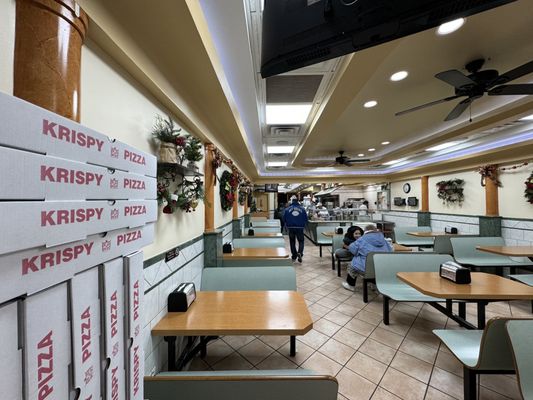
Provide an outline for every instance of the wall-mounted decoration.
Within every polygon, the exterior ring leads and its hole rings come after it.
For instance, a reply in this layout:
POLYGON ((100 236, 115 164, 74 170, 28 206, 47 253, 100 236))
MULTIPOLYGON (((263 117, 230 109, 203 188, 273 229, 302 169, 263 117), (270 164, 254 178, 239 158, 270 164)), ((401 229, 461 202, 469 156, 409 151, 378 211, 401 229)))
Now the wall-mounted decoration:
POLYGON ((498 179, 498 174, 499 168, 495 165, 487 165, 478 168, 478 172, 480 173, 481 177, 481 186, 484 187, 486 186, 486 182, 485 184, 487 178, 493 181, 496 186, 501 187, 502 185, 500 181, 498 179))
POLYGON ((451 180, 441 181, 436 184, 438 196, 438 198, 442 199, 444 203, 461 204, 464 200, 463 186, 465 182, 461 179, 453 179, 451 180))
POLYGON ((410 192, 411 188, 411 185, 409 183, 405 183, 403 186, 403 190, 406 194, 410 192))
POLYGON ((220 199, 222 208, 224 211, 228 211, 232 209, 235 198, 235 194, 237 190, 238 184, 238 177, 228 171, 224 171, 220 179, 220 199))
POLYGON ((533 172, 532 172, 528 179, 525 182, 525 186, 526 186, 525 190, 524 195, 529 203, 532 204, 533 204, 533 172))
POLYGON ((197 137, 189 136, 187 140, 186 144, 184 148, 184 157, 188 162, 187 167, 191 169, 198 169, 196 163, 203 159, 202 149, 202 145, 200 139, 196 138, 197 137))
POLYGON ((169 185, 161 181, 158 184, 157 194, 159 204, 164 206, 163 209, 163 213, 167 214, 171 214, 179 209, 186 212, 191 212, 196 210, 200 200, 204 200, 204 192, 203 181, 197 176, 190 180, 183 178, 182 182, 177 185, 177 189, 172 193, 169 189, 169 185))
POLYGON ((159 142, 160 146, 159 154, 158 158, 160 162, 169 163, 178 163, 179 155, 185 146, 186 142, 186 138, 178 133, 182 130, 174 127, 174 123, 170 117, 164 118, 158 115, 157 114, 156 120, 151 133, 155 141, 159 142))

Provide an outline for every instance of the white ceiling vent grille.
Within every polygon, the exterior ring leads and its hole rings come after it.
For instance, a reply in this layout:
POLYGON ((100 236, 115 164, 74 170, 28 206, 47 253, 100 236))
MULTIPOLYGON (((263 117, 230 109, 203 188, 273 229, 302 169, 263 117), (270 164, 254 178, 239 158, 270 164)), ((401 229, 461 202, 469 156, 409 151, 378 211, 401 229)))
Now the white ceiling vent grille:
POLYGON ((294 137, 299 137, 300 135, 300 126, 271 126, 269 131, 268 132, 267 136, 273 138, 294 137))

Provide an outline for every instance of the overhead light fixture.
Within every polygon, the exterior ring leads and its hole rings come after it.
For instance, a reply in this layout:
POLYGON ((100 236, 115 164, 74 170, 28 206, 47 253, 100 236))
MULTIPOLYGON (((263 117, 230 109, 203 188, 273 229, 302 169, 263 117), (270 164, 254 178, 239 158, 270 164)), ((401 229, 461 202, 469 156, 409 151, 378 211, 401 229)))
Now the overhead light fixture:
POLYGON ((408 72, 406 71, 399 71, 391 75, 390 80, 395 82, 400 81, 404 79, 408 76, 408 72))
POLYGON ((533 114, 529 115, 520 119, 520 121, 533 121, 533 114))
POLYGON ((363 153, 359 153, 358 156, 359 157, 364 157, 364 154, 363 153))
POLYGON ((407 159, 406 157, 404 158, 393 160, 383 163, 383 165, 394 165, 402 162, 406 160, 407 159))
POLYGON ((296 146, 267 146, 267 153, 270 154, 288 154, 292 153, 295 147, 296 146))
POLYGON ((306 122, 312 107, 312 104, 266 104, 266 123, 269 125, 282 125, 303 124, 306 122))
POLYGON ((454 146, 460 143, 461 142, 453 141, 451 142, 446 142, 426 149, 426 151, 438 151, 443 150, 450 147, 454 146))
POLYGON ((465 18, 461 18, 454 20, 441 24, 437 30, 437 34, 442 35, 446 35, 456 31, 460 28, 462 27, 465 22, 465 18))
POLYGON ((375 150, 375 148, 369 148, 368 151, 370 152, 374 152, 375 150))
POLYGON ((380 143, 382 144, 380 145, 387 145, 391 143, 389 141, 385 141, 380 143))
POLYGON ((376 106, 378 104, 377 101, 373 100, 371 100, 364 103, 364 105, 365 108, 372 108, 376 106))
POLYGON ((270 161, 268 162, 267 163, 267 167, 284 167, 288 165, 288 162, 286 161, 270 161))

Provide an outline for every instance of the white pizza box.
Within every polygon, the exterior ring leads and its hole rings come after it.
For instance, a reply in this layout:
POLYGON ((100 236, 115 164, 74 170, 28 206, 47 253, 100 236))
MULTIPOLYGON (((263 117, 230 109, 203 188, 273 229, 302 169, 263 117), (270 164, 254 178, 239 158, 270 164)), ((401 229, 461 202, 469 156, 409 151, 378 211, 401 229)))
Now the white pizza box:
POLYGON ((144 390, 144 348, 141 340, 134 340, 131 346, 128 350, 128 366, 127 377, 128 393, 127 400, 143 400, 144 390))
POLYGON ((156 178, 69 160, 0 146, 0 200, 97 200, 130 199, 157 199, 156 178))
POLYGON ((142 332, 144 296, 143 258, 143 252, 139 251, 132 254, 126 255, 124 258, 126 295, 126 339, 129 345, 134 340, 141 340, 142 332))
POLYGON ((25 379, 25 400, 58 399, 68 399, 70 395, 70 387, 69 382, 71 358, 70 324, 68 320, 68 303, 67 284, 63 283, 27 298, 22 302, 24 307, 24 339, 25 379))
POLYGON ((22 295, 34 293, 70 279, 76 274, 107 261, 133 252, 152 243, 154 239, 154 224, 149 224, 136 228, 115 230, 103 235, 91 235, 85 240, 73 242, 63 245, 49 248, 40 247, 8 254, 0 255, 0 269, 2 276, 0 280, 0 303, 22 295))
POLYGON ((125 302, 124 291, 124 277, 123 258, 121 257, 105 263, 101 266, 101 283, 104 302, 104 358, 106 359, 105 380, 105 387, 106 399, 117 400, 125 399, 126 387, 125 362, 124 313, 125 302))
POLYGON ((7 399, 18 400, 22 400, 22 349, 21 342, 22 332, 19 332, 19 309, 20 302, 16 301, 0 306, 0 379, 1 397, 7 399))
POLYGON ((0 202, 0 255, 21 250, 42 246, 50 247, 85 239, 90 235, 125 228, 131 228, 141 226, 157 219, 157 200, 118 200, 114 201, 86 201, 0 202))
POLYGON ((101 399, 101 359, 100 348, 101 324, 99 286, 99 267, 93 267, 85 272, 75 275, 70 282, 70 291, 71 317, 73 352, 72 351, 73 365, 73 386, 79 393, 79 399, 101 399))
POLYGON ((157 161, 155 156, 138 150, 131 146, 114 140, 104 135, 70 120, 20 99, 0 92, 0 145, 68 159, 127 171, 149 176, 156 177, 157 161))

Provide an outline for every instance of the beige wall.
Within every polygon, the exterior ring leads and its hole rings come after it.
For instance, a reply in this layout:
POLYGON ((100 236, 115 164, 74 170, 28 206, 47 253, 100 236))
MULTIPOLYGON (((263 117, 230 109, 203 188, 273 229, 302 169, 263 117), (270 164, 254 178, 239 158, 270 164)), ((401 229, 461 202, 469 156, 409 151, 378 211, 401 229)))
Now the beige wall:
POLYGON ((433 176, 429 178, 428 188, 429 194, 429 211, 437 213, 457 214, 464 215, 485 215, 485 190, 480 184, 480 175, 475 171, 466 171, 445 175, 433 176), (464 187, 464 201, 462 205, 454 204, 443 204, 442 200, 437 197, 436 183, 442 180, 450 180, 453 179, 463 179, 465 182, 464 187))
MULTIPOLYGON (((217 180, 214 197, 214 225, 216 229, 226 224, 232 220, 232 210, 226 211, 222 210, 220 198, 220 184, 219 180, 217 180)), ((217 176, 220 180, 221 174, 222 176, 223 171, 227 171, 231 172, 231 169, 224 164, 217 170, 217 176)))
POLYGON ((504 217, 517 218, 524 218, 533 219, 533 205, 527 202, 524 196, 525 187, 524 183, 532 172, 533 168, 530 166, 520 169, 502 172, 500 175, 500 180, 503 186, 503 187, 499 189, 499 201, 500 215, 504 217))
POLYGON ((13 94, 13 75, 14 47, 15 25, 15 0, 1 0, 0 3, 0 91, 10 94, 13 94))
MULTIPOLYGON (((391 210, 415 211, 419 211, 421 203, 421 179, 411 179, 409 180, 405 180, 393 182, 391 184, 391 210), (416 197, 418 200, 418 206, 414 207, 408 206, 394 206, 394 197, 399 197, 404 198, 407 204, 407 197, 416 197), (410 193, 405 193, 403 190, 404 183, 408 183, 411 187, 410 193)), ((431 184, 430 186, 430 192, 431 190, 431 184)))
MULTIPOLYGON (((166 115, 165 110, 152 98, 130 77, 104 53, 95 44, 89 43, 83 48, 82 57, 81 80, 82 84, 81 101, 81 123, 119 140, 151 153, 157 154, 157 148, 152 144, 150 133, 156 114, 166 115)), ((163 214, 160 207, 155 239, 153 244, 144 249, 146 258, 159 254, 202 234, 204 230, 204 205, 202 201, 195 212, 187 213, 178 210, 173 214, 163 214)), ((204 165, 203 160, 200 164, 200 171, 203 171, 204 165)))

